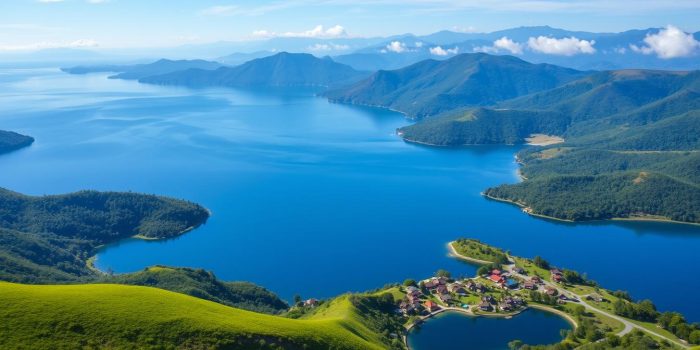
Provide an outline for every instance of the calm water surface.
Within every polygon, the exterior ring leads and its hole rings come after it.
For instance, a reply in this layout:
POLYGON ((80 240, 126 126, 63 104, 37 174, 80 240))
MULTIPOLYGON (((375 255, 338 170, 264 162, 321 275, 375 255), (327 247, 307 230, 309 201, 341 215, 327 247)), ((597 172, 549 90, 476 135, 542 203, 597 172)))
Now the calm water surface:
POLYGON ((455 312, 446 312, 428 320, 419 327, 411 331, 408 336, 408 343, 412 350, 472 349, 489 350, 508 350, 508 342, 515 340, 520 340, 527 344, 551 344, 561 342, 560 330, 568 330, 572 328, 570 324, 562 318, 553 314, 533 309, 529 309, 510 319, 466 316, 455 312))
POLYGON ((192 90, 142 85, 132 82, 106 79, 106 75, 70 76, 55 69, 35 70, 0 70, 0 129, 17 130, 38 139, 32 147, 0 157, 0 186, 35 196, 87 189, 147 192, 172 196, 199 202, 214 212, 206 226, 178 238, 160 242, 127 240, 109 247, 99 254, 97 266, 119 272, 135 271, 154 264, 199 267, 212 270, 222 279, 254 281, 289 299, 297 292, 304 297, 329 297, 344 292, 378 288, 386 283, 427 276, 441 267, 463 275, 473 275, 475 268, 447 257, 445 243, 459 237, 474 237, 524 256, 542 255, 555 264, 584 272, 607 287, 629 290, 636 298, 651 298, 664 310, 680 310, 693 320, 700 321, 700 305, 692 299, 700 288, 696 255, 700 246, 700 227, 651 223, 620 223, 566 224, 528 217, 516 207, 484 199, 479 193, 488 186, 517 181, 514 153, 519 149, 507 146, 454 149, 427 148, 404 143, 393 133, 396 128, 410 123, 397 113, 328 103, 307 90, 192 90))

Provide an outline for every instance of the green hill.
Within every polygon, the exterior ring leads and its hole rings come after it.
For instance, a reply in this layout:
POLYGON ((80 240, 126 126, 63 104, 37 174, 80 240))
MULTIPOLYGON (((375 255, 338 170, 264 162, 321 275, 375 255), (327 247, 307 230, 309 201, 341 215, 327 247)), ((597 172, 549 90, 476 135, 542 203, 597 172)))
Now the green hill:
POLYGON ((105 276, 98 280, 104 283, 110 283, 145 286, 155 287, 185 294, 246 310, 271 314, 278 314, 287 310, 289 306, 275 294, 264 288, 248 282, 224 282, 219 280, 210 272, 201 269, 181 268, 176 268, 161 266, 154 266, 139 272, 112 276, 105 276))
POLYGON ((426 60, 401 69, 390 71, 378 71, 368 78, 348 87, 330 91, 325 94, 330 100, 336 102, 385 107, 405 113, 408 117, 417 118, 437 115, 444 112, 469 106, 488 106, 506 100, 536 92, 550 89, 584 76, 588 73, 546 64, 532 64, 511 56, 495 56, 484 54, 463 54, 444 61, 426 60))
POLYGON ((7 153, 30 145, 34 142, 34 138, 9 131, 0 130, 0 154, 7 153))
POLYGON ((86 265, 87 259, 95 253, 98 246, 134 236, 153 238, 165 238, 177 236, 204 223, 209 215, 205 208, 190 202, 152 195, 131 193, 84 191, 69 194, 32 197, 0 188, 0 243, 0 279, 19 282, 45 282, 74 280, 95 275, 86 265))
POLYGON ((359 72, 348 66, 335 62, 329 58, 321 59, 309 54, 283 52, 275 55, 252 60, 235 67, 224 67, 211 71, 199 69, 192 69, 141 78, 139 82, 162 85, 209 86, 326 86, 351 82, 366 76, 366 73, 359 72))
POLYGON ((297 320, 245 311, 185 295, 153 288, 104 284, 96 285, 41 286, 0 283, 0 344, 0 348, 7 349, 33 348, 38 349, 110 348, 131 349, 282 349, 379 349, 388 347, 382 342, 382 335, 364 324, 372 324, 348 296, 338 298, 320 313, 311 316, 307 319, 297 320))

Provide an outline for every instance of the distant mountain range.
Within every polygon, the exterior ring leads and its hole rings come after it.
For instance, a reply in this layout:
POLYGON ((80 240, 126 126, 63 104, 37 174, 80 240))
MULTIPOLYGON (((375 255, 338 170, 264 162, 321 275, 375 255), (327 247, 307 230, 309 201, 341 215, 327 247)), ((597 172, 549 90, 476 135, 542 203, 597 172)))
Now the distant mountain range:
POLYGON ((326 96, 333 102, 350 103, 388 108, 399 111, 412 118, 420 118, 467 106, 485 106, 524 95, 553 88, 589 74, 581 71, 544 64, 532 64, 511 56, 497 56, 480 54, 462 54, 444 61, 426 60, 398 70, 376 72, 369 77, 350 86, 327 92, 326 96))
POLYGON ((202 60, 179 60, 175 61, 166 59, 162 59, 155 62, 146 64, 124 65, 106 65, 84 66, 79 66, 67 68, 62 68, 63 71, 72 74, 83 74, 101 72, 112 72, 119 73, 109 78, 116 79, 137 80, 148 76, 164 74, 189 69, 213 70, 223 66, 221 63, 202 60))
POLYGON ((214 70, 191 69, 160 75, 154 75, 142 78, 138 81, 145 83, 163 85, 206 86, 332 86, 354 82, 366 76, 370 73, 360 72, 348 66, 336 62, 329 58, 318 58, 309 54, 296 54, 283 52, 267 57, 253 60, 235 67, 224 67, 214 70))

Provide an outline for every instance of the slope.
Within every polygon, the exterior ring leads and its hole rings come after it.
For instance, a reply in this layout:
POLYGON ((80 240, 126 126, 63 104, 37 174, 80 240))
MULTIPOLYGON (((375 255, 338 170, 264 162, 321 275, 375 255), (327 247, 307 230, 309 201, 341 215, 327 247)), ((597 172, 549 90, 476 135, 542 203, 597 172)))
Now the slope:
POLYGON ((338 303, 335 314, 345 316, 296 320, 244 311, 186 295, 145 287, 110 285, 35 286, 6 283, 0 283, 0 301, 4 307, 0 309, 0 346, 4 349, 33 348, 121 348, 125 349, 146 348, 269 349, 379 349, 385 347, 378 343, 374 332, 357 321, 356 310, 346 303, 338 303))

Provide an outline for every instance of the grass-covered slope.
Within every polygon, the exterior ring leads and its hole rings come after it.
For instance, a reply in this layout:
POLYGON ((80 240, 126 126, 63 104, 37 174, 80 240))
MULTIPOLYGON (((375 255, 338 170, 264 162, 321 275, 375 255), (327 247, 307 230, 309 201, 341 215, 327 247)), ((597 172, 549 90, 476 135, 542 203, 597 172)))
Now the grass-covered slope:
POLYGON ((155 287, 185 294, 246 310, 271 314, 277 314, 287 310, 289 306, 275 294, 264 288, 248 282, 226 282, 218 280, 212 273, 201 269, 181 268, 176 268, 161 266, 154 266, 139 272, 101 278, 101 282, 155 287))
POLYGON ((162 85, 207 86, 325 86, 352 82, 367 75, 365 73, 359 72, 346 65, 335 62, 329 58, 319 58, 308 54, 282 52, 272 56, 255 59, 235 67, 224 67, 211 71, 196 69, 185 70, 142 78, 139 82, 162 85))
POLYGON ((327 92, 326 95, 331 101, 384 107, 400 111, 411 117, 417 118, 437 115, 441 113, 469 106, 486 106, 517 97, 553 88, 588 74, 580 71, 544 64, 532 64, 511 56, 495 56, 484 54, 462 54, 444 61, 426 60, 401 69, 390 71, 378 71, 368 78, 348 87, 327 92))
POLYGON ((34 142, 34 138, 24 135, 9 131, 0 130, 0 154, 10 152, 30 145, 34 142))
POLYGON ((374 332, 358 321, 357 310, 347 303, 338 302, 326 315, 297 320, 245 311, 185 295, 153 288, 104 284, 95 285, 41 286, 0 283, 0 349, 73 349, 77 348, 168 349, 378 349, 383 348, 374 332))
POLYGON ((93 254, 98 246, 136 235, 151 238, 166 238, 176 236, 205 222, 209 215, 206 209, 194 203, 159 196, 130 193, 83 191, 69 194, 33 197, 0 188, 0 243, 0 279, 21 282, 45 282, 74 280, 95 274, 86 267, 86 260, 93 254))

